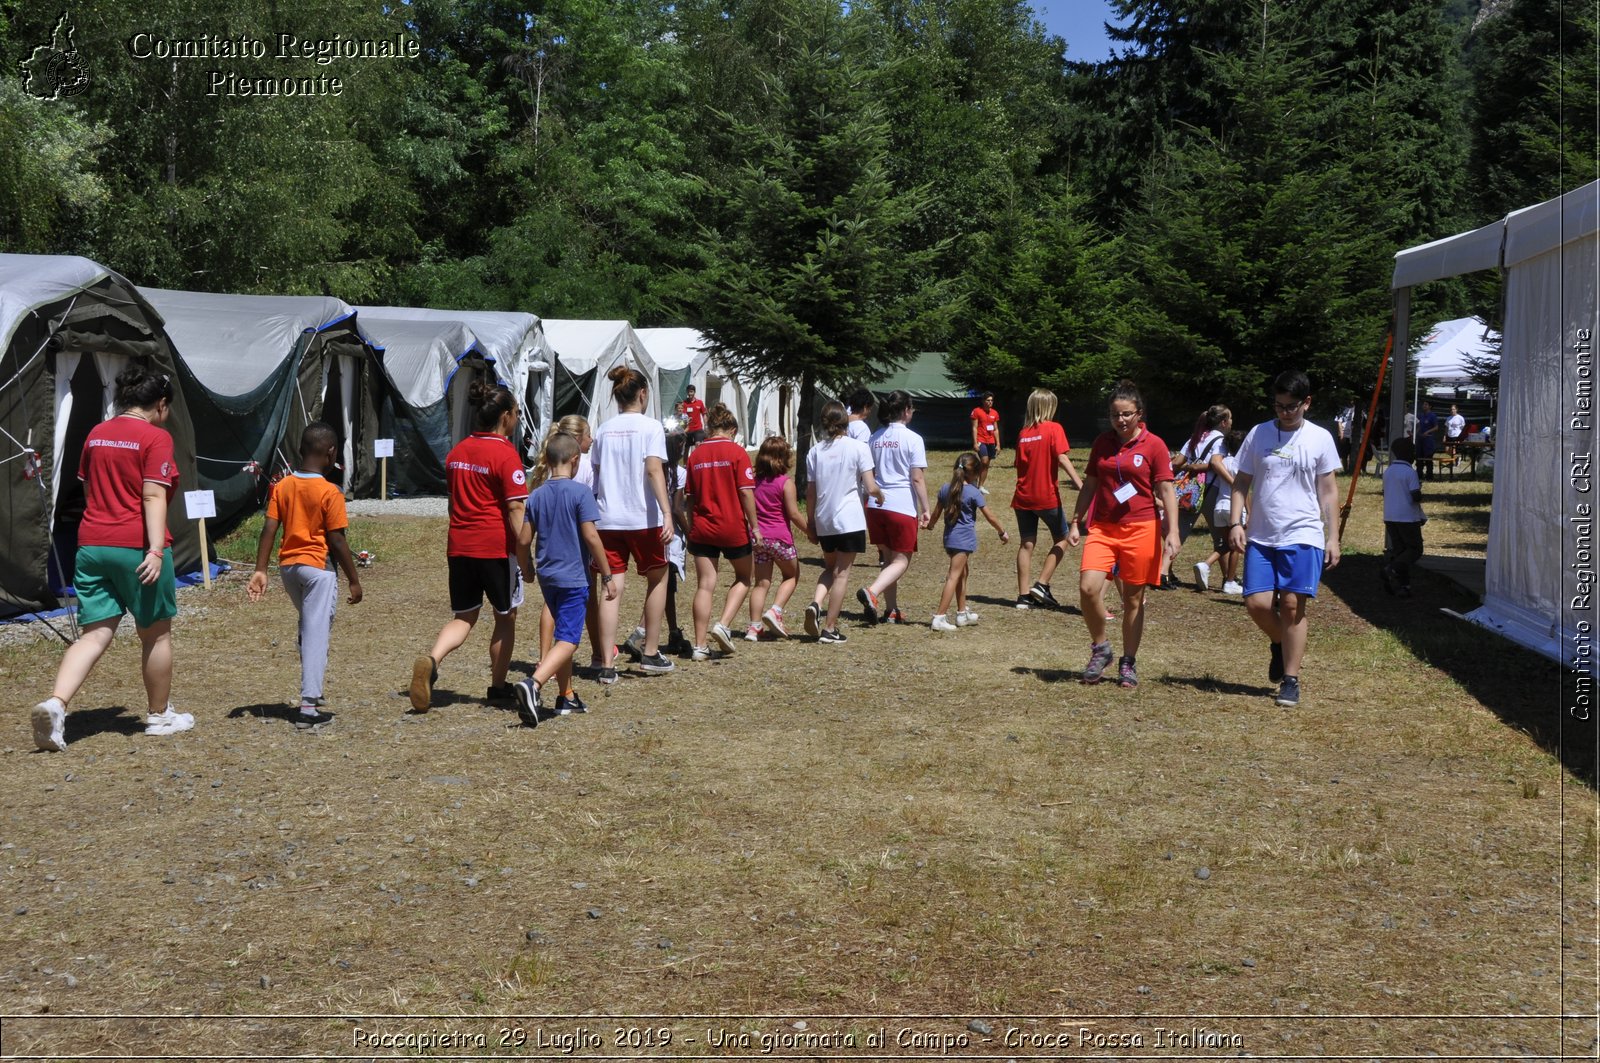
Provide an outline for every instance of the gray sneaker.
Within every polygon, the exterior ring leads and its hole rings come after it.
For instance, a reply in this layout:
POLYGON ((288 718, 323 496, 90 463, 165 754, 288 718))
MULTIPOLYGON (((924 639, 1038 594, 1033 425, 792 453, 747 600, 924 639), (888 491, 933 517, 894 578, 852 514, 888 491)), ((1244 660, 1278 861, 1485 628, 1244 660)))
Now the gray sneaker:
POLYGON ((1089 660, 1082 677, 1082 682, 1086 684, 1094 684, 1100 681, 1106 669, 1112 662, 1114 655, 1110 641, 1092 645, 1089 660))

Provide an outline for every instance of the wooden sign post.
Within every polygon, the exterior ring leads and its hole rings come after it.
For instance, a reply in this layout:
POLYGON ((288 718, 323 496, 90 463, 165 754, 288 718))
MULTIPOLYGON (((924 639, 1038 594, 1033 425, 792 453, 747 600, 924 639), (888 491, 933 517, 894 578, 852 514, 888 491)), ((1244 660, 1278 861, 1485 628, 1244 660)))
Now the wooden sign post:
POLYGON ((201 557, 201 568, 204 584, 207 589, 211 589, 210 567, 206 518, 216 516, 214 492, 210 490, 184 491, 186 512, 190 519, 197 519, 199 523, 199 537, 201 557))
POLYGON ((380 485, 379 500, 387 500, 387 460, 394 455, 394 439, 389 439, 378 439, 374 441, 374 455, 379 460, 380 468, 380 485))

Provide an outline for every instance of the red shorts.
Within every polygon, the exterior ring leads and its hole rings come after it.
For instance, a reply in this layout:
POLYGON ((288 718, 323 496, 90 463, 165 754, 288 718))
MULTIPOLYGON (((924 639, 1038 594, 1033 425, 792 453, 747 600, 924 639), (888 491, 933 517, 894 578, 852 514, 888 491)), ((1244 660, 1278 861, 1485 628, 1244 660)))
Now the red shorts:
POLYGON ((660 527, 640 530, 601 530, 599 534, 606 553, 610 574, 615 575, 625 573, 630 555, 634 559, 640 574, 664 567, 667 563, 665 547, 661 540, 660 527))
POLYGON ((1081 571, 1096 571, 1108 573, 1116 566, 1119 579, 1129 584, 1153 586, 1161 583, 1162 553, 1161 521, 1094 524, 1083 544, 1081 571))
POLYGON ((914 554, 917 550, 919 526, 916 517, 884 509, 868 508, 866 514, 869 541, 873 544, 898 553, 914 554))

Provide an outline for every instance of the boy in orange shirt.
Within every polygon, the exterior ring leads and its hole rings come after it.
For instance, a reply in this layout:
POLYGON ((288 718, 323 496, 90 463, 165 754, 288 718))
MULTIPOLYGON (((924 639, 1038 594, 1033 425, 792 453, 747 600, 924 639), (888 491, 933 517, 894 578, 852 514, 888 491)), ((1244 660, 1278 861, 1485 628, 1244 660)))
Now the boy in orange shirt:
POLYGON ((330 722, 334 715, 324 710, 323 691, 331 628, 337 597, 337 576, 329 563, 330 553, 344 571, 349 585, 349 604, 359 603, 364 595, 345 533, 348 521, 342 492, 324 478, 323 471, 334 464, 338 441, 332 426, 320 421, 309 424, 301 435, 299 468, 273 486, 258 546, 257 561, 246 592, 252 602, 259 602, 268 586, 267 569, 270 552, 281 525, 284 535, 279 561, 281 579, 299 614, 299 646, 301 657, 301 695, 296 727, 313 728, 330 722))

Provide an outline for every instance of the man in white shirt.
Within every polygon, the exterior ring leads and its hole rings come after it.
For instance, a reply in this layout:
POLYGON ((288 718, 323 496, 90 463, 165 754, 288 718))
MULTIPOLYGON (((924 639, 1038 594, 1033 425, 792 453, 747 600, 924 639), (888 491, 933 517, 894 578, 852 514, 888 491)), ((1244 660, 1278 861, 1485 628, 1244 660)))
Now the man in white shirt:
POLYGON ((1466 427, 1466 420, 1459 412, 1457 404, 1452 404, 1449 418, 1446 423, 1446 435, 1447 441, 1453 443, 1460 442, 1464 436, 1466 427))
POLYGON ((1316 593, 1322 571, 1337 565, 1341 556, 1336 524, 1338 453, 1332 434, 1305 419, 1311 403, 1310 382, 1302 371, 1282 372, 1274 383, 1276 417, 1253 428, 1241 446, 1228 519, 1230 547, 1244 553, 1244 597, 1249 615, 1271 639, 1270 680, 1280 684, 1275 700, 1280 707, 1296 707, 1300 699, 1299 673, 1307 642, 1307 606, 1316 593), (1248 509, 1248 529, 1239 521, 1248 509))

